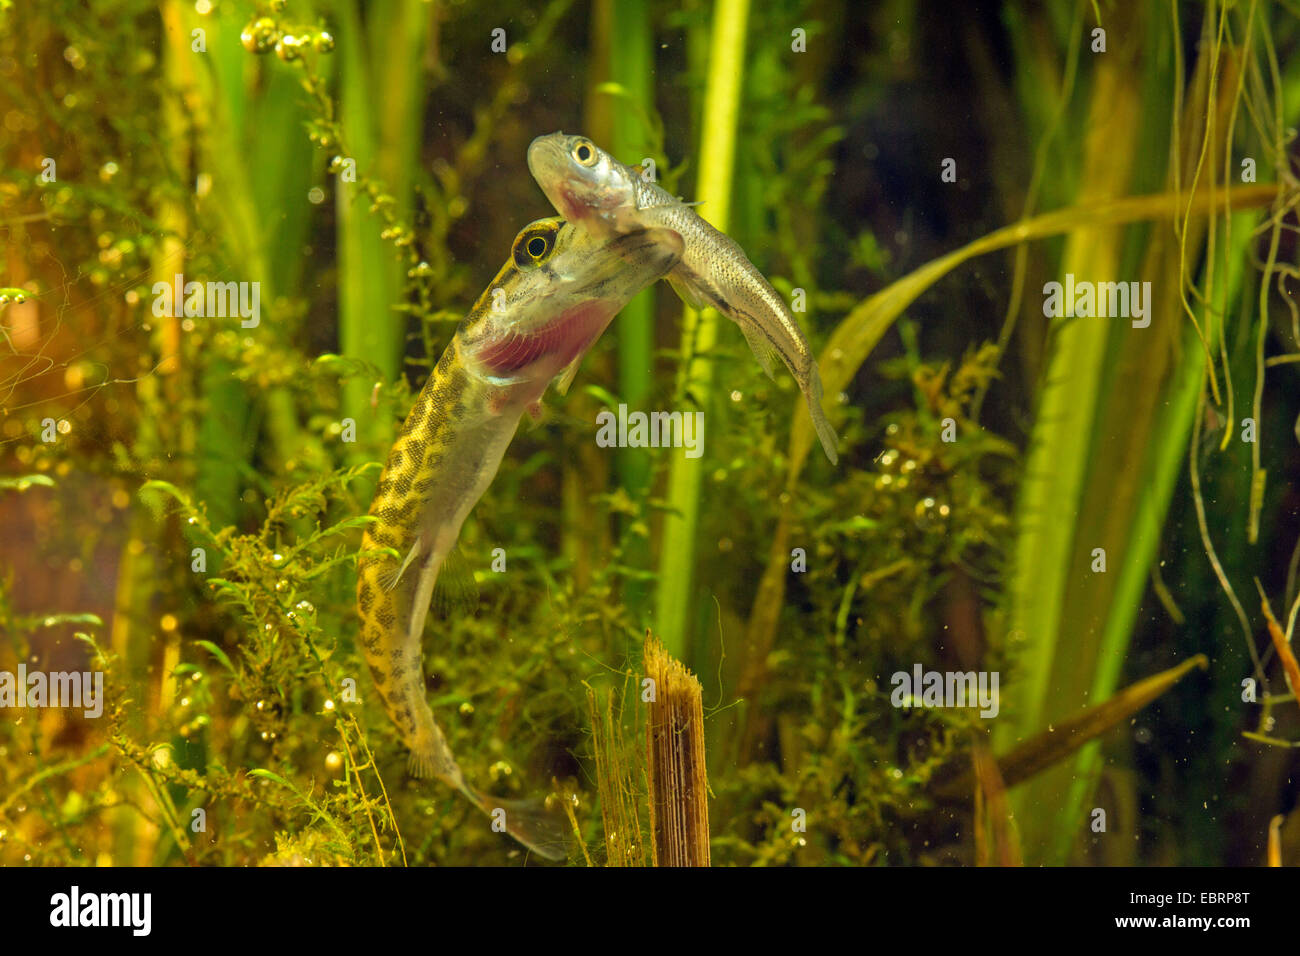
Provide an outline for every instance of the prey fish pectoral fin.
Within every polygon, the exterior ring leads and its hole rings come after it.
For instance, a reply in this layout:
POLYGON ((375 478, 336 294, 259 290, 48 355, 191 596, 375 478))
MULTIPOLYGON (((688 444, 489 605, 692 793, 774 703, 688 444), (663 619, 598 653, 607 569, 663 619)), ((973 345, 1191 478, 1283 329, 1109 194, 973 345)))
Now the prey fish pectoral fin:
POLYGON ((777 352, 759 330, 743 323, 740 327, 750 349, 762 369, 769 378, 775 380, 776 361, 780 358, 777 352))
POLYGON ((683 277, 680 272, 667 276, 668 282, 683 302, 698 312, 710 306, 734 321, 741 330, 757 362, 768 377, 775 380, 775 370, 779 354, 758 329, 757 323, 733 307, 702 278, 694 275, 683 277))
POLYGON ((686 280, 674 274, 667 277, 667 281, 684 304, 697 311, 703 310, 706 306, 704 299, 698 292, 696 288, 686 280))

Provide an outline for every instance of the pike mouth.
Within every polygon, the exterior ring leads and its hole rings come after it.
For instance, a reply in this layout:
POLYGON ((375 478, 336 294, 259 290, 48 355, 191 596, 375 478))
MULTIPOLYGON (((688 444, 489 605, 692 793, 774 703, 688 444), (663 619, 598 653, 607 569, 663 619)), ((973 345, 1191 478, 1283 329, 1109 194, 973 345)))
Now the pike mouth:
POLYGON ((566 184, 559 187, 558 193, 560 212, 563 218, 570 222, 580 222, 592 218, 595 214, 593 207, 579 198, 566 184))
POLYGON ((513 330, 482 347, 478 355, 479 360, 493 376, 505 377, 545 360, 548 367, 547 377, 554 374, 585 352, 599 336, 616 311, 613 304, 598 299, 584 302, 561 313, 556 319, 537 328, 526 331, 513 330))

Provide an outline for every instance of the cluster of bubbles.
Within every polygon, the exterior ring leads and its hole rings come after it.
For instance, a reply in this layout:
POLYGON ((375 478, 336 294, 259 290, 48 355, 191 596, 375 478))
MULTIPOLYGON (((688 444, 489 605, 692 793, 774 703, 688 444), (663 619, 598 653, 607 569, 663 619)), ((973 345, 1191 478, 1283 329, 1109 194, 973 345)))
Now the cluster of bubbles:
POLYGON ((328 130, 320 128, 314 122, 309 131, 309 141, 315 145, 325 149, 330 149, 336 146, 336 142, 334 137, 328 130))
POLYGON ((381 239, 388 241, 392 241, 396 246, 403 247, 408 246, 414 241, 415 237, 411 229, 399 223, 385 228, 381 233, 381 239))
MULTIPOLYGON (((335 43, 333 36, 325 30, 293 32, 285 30, 274 18, 263 16, 253 20, 241 32, 241 43, 249 53, 264 54, 273 49, 281 61, 290 62, 300 59, 305 51, 314 50, 318 53, 329 53, 334 49, 335 43)), ((282 12, 286 5, 285 0, 272 0, 270 8, 273 13, 282 12)))
MULTIPOLYGON (((188 740, 210 725, 210 717, 205 713, 199 713, 190 718, 188 717, 195 702, 190 696, 182 696, 177 705, 178 713, 186 718, 178 729, 179 735, 188 740)), ((197 686, 202 682, 204 675, 201 671, 195 671, 190 674, 190 681, 197 686)))
MULTIPOLYGON (((905 492, 915 483, 926 482, 922 463, 915 458, 903 454, 898 448, 890 447, 877 458, 880 469, 873 484, 877 492, 905 492)), ((936 529, 945 525, 951 515, 951 506, 930 495, 922 493, 915 502, 912 516, 918 528, 924 531, 936 529)), ((897 424, 891 424, 887 430, 888 437, 896 437, 899 431, 897 424)))
POLYGON ((547 795, 543 801, 546 811, 553 811, 562 807, 565 803, 569 803, 576 809, 582 806, 581 801, 577 793, 572 791, 561 794, 553 792, 547 795))

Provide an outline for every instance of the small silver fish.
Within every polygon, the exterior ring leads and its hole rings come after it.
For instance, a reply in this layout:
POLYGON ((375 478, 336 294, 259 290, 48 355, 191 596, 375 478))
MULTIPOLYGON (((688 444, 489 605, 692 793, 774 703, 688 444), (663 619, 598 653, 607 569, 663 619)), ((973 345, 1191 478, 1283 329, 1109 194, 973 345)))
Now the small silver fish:
POLYGON ((784 301, 733 240, 696 214, 691 206, 644 178, 635 169, 620 163, 585 137, 556 132, 534 139, 526 156, 531 173, 559 214, 570 222, 601 236, 621 235, 648 228, 667 228, 681 235, 686 247, 681 260, 667 278, 680 297, 693 308, 712 306, 739 326, 756 358, 769 377, 774 377, 774 352, 796 380, 805 399, 815 431, 830 462, 837 463, 837 437, 822 409, 823 388, 816 362, 806 338, 784 301))

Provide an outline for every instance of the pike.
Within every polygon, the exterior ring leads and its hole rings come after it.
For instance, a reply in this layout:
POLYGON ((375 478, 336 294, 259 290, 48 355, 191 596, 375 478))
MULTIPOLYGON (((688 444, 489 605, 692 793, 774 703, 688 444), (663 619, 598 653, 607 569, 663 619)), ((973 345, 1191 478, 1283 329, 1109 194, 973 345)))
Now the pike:
POLYGON ((377 486, 358 564, 357 596, 361 642, 377 691, 410 753, 409 770, 417 778, 437 777, 489 814, 504 809, 507 832, 548 859, 563 856, 563 832, 558 820, 537 801, 506 801, 484 796, 468 784, 425 697, 421 638, 440 569, 450 577, 469 573, 456 565, 454 548, 464 521, 492 481, 525 410, 537 416, 542 395, 553 379, 563 395, 587 351, 630 298, 668 271, 681 258, 682 239, 664 228, 600 239, 552 217, 529 224, 514 239, 512 255, 463 320, 419 394, 395 442, 377 486))
POLYGON ((804 334, 784 301, 736 243, 703 219, 689 205, 641 176, 637 169, 620 163, 585 137, 556 132, 533 139, 527 154, 529 169, 550 202, 564 219, 604 237, 650 228, 667 228, 682 236, 685 246, 681 260, 667 279, 681 299, 695 309, 711 306, 738 325, 767 376, 774 377, 774 352, 798 383, 823 450, 832 464, 837 464, 837 437, 822 408, 823 388, 815 359, 804 334))

